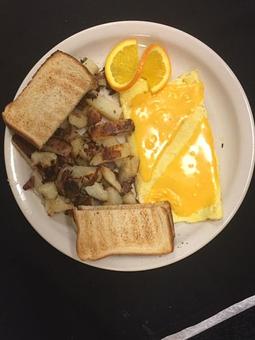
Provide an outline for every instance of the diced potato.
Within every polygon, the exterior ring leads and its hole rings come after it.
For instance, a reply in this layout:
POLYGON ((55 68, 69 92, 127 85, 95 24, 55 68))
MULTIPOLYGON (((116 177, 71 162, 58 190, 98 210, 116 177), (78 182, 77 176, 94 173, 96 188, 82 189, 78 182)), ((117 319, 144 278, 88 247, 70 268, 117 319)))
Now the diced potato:
POLYGON ((100 144, 104 146, 112 146, 118 144, 120 144, 117 139, 116 137, 108 137, 106 138, 97 140, 97 144, 100 144))
POLYGON ((123 159, 118 159, 114 160, 115 165, 116 163, 117 168, 119 168, 120 169, 122 164, 125 159, 126 158, 121 158, 123 159))
POLYGON ((45 203, 46 210, 49 216, 51 216, 55 214, 56 213, 64 212, 65 211, 73 208, 73 206, 71 203, 67 203, 63 197, 59 196, 58 195, 55 199, 51 200, 46 200, 45 203))
POLYGON ((121 154, 118 158, 115 159, 118 159, 119 157, 119 159, 128 157, 129 156, 131 151, 129 143, 122 143, 124 144, 119 144, 118 146, 118 150, 122 153, 121 154))
POLYGON ((117 137, 116 135, 117 144, 123 144, 127 142, 127 140, 126 136, 122 135, 123 136, 119 135, 117 137))
POLYGON ((89 162, 87 160, 80 157, 77 157, 75 161, 77 165, 84 166, 88 166, 89 164, 89 162))
POLYGON ((79 129, 83 128, 87 126, 87 116, 83 113, 81 112, 77 109, 76 109, 69 115, 68 119, 70 124, 78 128, 79 129))
POLYGON ((122 204, 122 199, 118 191, 115 189, 111 187, 110 187, 106 189, 108 194, 108 199, 105 203, 105 205, 115 205, 122 204))
POLYGON ((38 192, 46 199, 51 200, 55 199, 58 195, 58 192, 56 186, 54 182, 47 182, 49 183, 42 184, 42 185, 38 187, 38 192))
POLYGON ((99 93, 96 99, 87 99, 88 104, 95 108, 97 110, 108 119, 112 120, 116 120, 120 119, 122 112, 122 110, 118 102, 113 99, 110 95, 99 93))
POLYGON ((81 177, 90 175, 95 173, 96 171, 96 167, 93 167, 83 166, 76 165, 72 167, 72 177, 76 178, 80 178, 81 177))
POLYGON ((32 175, 34 178, 34 187, 37 192, 38 190, 38 189, 42 184, 42 177, 38 170, 35 169, 32 173, 32 175))
POLYGON ((67 120, 67 127, 65 128, 60 128, 56 131, 55 136, 57 138, 63 139, 65 141, 69 143, 78 136, 78 132, 76 128, 73 126, 69 124, 68 119, 67 120))
POLYGON ((98 94, 98 91, 95 89, 91 89, 93 90, 88 91, 85 96, 86 100, 87 107, 91 107, 88 105, 88 103, 87 99, 93 99, 97 98, 98 94))
POLYGON ((102 154, 102 152, 97 153, 95 156, 94 156, 90 162, 90 163, 92 166, 96 166, 104 163, 108 161, 106 160, 104 160, 102 154))
POLYGON ((120 96, 118 92, 115 93, 110 96, 116 101, 116 102, 120 104, 120 96))
POLYGON ((112 157, 109 158, 105 157, 104 156, 103 151, 97 153, 92 159, 90 163, 91 165, 95 166, 111 161, 115 161, 115 160, 127 157, 130 155, 130 146, 128 143, 124 143, 124 144, 115 145, 110 147, 108 147, 109 151, 109 154, 112 153, 112 157), (115 151, 119 151, 119 155, 115 156, 114 157, 114 153, 115 151))
POLYGON ((121 186, 116 177, 113 171, 112 171, 107 167, 102 166, 101 168, 101 172, 103 176, 104 179, 113 187, 119 192, 121 192, 121 186))
POLYGON ((57 156, 55 153, 49 152, 41 152, 35 151, 37 152, 33 152, 31 156, 32 164, 33 165, 40 165, 43 167, 47 167, 51 166, 55 164, 57 160, 57 156))
POLYGON ((76 158, 83 149, 84 143, 83 139, 80 137, 78 137, 71 141, 72 151, 72 156, 76 158))
POLYGON ((97 78, 98 86, 103 87, 107 87, 107 83, 105 75, 104 69, 103 69, 99 71, 97 75, 97 78))
POLYGON ((85 135, 87 131, 87 127, 79 129, 75 130, 77 131, 77 135, 82 137, 83 136, 85 135))
POLYGON ((80 158, 86 160, 84 161, 89 161, 90 159, 90 157, 88 153, 87 152, 88 146, 85 142, 84 145, 82 149, 80 150, 79 155, 80 158))
POLYGON ((91 186, 84 187, 88 195, 100 201, 107 201, 108 199, 108 192, 103 188, 102 184, 96 182, 91 186))
POLYGON ((102 177, 102 173, 97 167, 98 170, 96 175, 97 175, 96 181, 98 182, 102 182, 103 176, 102 177))
POLYGON ((122 197, 124 205, 125 204, 136 204, 137 202, 135 195, 131 190, 130 192, 129 192, 122 197))
POLYGON ((116 170, 117 171, 118 170, 116 166, 115 162, 111 161, 113 162, 108 162, 103 165, 108 168, 114 172, 116 170))
POLYGON ((121 183, 130 179, 131 178, 136 176, 138 172, 139 164, 139 160, 138 158, 134 156, 131 156, 124 159, 123 159, 120 170, 119 175, 119 179, 121 183))
POLYGON ((98 78, 98 86, 105 87, 107 86, 107 82, 105 78, 106 77, 101 76, 99 77, 98 78))
POLYGON ((59 171, 56 178, 55 183, 57 189, 59 193, 59 194, 64 195, 65 193, 64 184, 66 179, 70 177, 71 175, 72 167, 68 165, 67 166, 63 166, 59 171))
POLYGON ((84 58, 83 64, 92 75, 96 75, 94 74, 98 73, 99 69, 97 65, 90 59, 86 57, 87 58, 84 58))

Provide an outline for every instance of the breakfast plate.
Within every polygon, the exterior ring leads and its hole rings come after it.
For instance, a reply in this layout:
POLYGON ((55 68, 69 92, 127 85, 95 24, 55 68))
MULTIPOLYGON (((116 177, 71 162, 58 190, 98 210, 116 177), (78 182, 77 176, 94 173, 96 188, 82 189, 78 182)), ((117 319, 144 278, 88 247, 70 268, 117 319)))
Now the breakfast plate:
MULTIPOLYGON (((146 270, 156 268, 174 263, 192 254, 209 242, 225 228, 240 206, 248 189, 252 176, 254 164, 254 125, 252 113, 245 93, 238 80, 224 61, 212 50, 202 42, 188 34, 174 28, 156 23, 137 21, 125 21, 104 24, 79 32, 60 43, 50 50, 31 70, 22 83, 16 95, 20 93, 43 62, 56 50, 61 50, 70 54, 79 59, 86 56, 95 61, 98 65, 103 66, 105 58, 111 47, 120 41, 128 37, 138 37, 141 50, 153 41, 164 45, 171 58, 173 71, 172 79, 185 72, 196 69, 205 85, 205 103, 209 113, 209 119, 213 130, 215 147, 219 159, 220 175, 224 216, 221 220, 196 223, 179 223, 175 225, 176 235, 174 252, 168 255, 156 256, 113 256, 96 261, 88 261, 82 262, 103 269, 122 271, 131 271, 146 270)), ((80 262, 76 254, 76 233, 70 217, 62 214, 53 217, 49 217, 40 201, 32 191, 24 191, 22 188, 30 173, 29 167, 11 143, 11 131, 6 127, 5 138, 5 162, 10 185, 16 200, 25 217, 38 233, 49 243, 63 253, 80 262)))

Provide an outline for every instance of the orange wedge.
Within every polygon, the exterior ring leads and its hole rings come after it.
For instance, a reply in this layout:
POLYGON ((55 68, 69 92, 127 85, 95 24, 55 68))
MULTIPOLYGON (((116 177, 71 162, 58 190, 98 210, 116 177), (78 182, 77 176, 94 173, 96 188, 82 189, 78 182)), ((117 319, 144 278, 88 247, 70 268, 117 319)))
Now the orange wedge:
POLYGON ((169 79, 171 74, 171 64, 169 58, 165 49, 160 46, 156 44, 152 44, 147 47, 142 56, 140 63, 138 67, 140 76, 146 80, 147 80, 149 87, 151 92, 154 93, 162 89, 169 79))
POLYGON ((138 68, 139 60, 137 39, 128 39, 121 42, 114 47, 108 55, 106 59, 105 68, 105 74, 108 82, 111 87, 117 91, 122 91, 127 89, 135 83, 139 76, 138 68))

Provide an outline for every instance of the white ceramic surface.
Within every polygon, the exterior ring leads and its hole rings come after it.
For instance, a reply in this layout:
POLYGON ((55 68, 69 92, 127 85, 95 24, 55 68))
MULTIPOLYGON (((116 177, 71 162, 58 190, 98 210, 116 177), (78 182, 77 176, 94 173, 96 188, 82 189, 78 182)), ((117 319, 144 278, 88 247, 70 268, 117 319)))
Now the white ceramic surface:
MULTIPOLYGON (((162 256, 113 256, 97 261, 85 263, 96 267, 113 270, 132 271, 152 269, 173 263, 190 255, 208 243, 227 225, 238 209, 247 191, 252 176, 254 163, 254 123, 250 107, 244 91, 236 77, 224 61, 212 50, 200 41, 184 32, 171 27, 155 23, 136 21, 126 21, 105 24, 82 31, 61 42, 46 54, 31 70, 22 83, 17 93, 18 94, 28 82, 38 68, 53 51, 59 49, 69 53, 78 58, 85 56, 91 57, 97 64, 102 65, 109 50, 115 43, 129 36, 137 36, 142 47, 152 42, 160 42, 166 47, 172 60, 173 78, 186 71, 197 69, 205 85, 206 93, 206 103, 209 113, 209 117, 214 134, 216 150, 219 158, 223 205, 224 209, 224 218, 219 221, 210 221, 192 224, 178 223, 176 227, 175 251, 171 254, 162 256)), ((28 178, 31 171, 28 166, 11 143, 11 132, 6 128, 5 139, 5 158, 7 173, 12 190, 18 205, 29 222, 39 234, 53 246, 65 254, 78 261, 75 246, 76 235, 71 222, 64 214, 52 218, 48 217, 38 198, 30 191, 24 192, 22 187, 28 178)))

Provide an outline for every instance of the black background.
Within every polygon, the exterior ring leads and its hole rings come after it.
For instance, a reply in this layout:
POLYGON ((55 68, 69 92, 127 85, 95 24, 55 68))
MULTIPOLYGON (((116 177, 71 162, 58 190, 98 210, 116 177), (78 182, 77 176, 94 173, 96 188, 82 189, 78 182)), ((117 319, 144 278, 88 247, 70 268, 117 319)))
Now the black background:
MULTIPOLYGON (((196 323, 230 305, 255 293, 255 276, 254 263, 255 259, 254 192, 254 180, 240 209, 227 228, 213 241, 195 254, 176 264, 155 270, 143 272, 125 273, 100 270, 76 262, 57 251, 39 236, 28 223, 17 206, 8 185, 3 156, 4 125, 1 120, 1 190, 0 279, 0 339, 157 339, 196 323)), ((253 0, 233 1, 134 1, 114 0, 98 1, 14 1, 0 0, 0 83, 0 110, 12 99, 24 77, 33 65, 53 46, 67 37, 81 30, 104 22, 133 19, 153 21, 173 26, 194 35, 215 50, 231 66, 244 88, 254 111, 254 64, 255 6, 253 0)), ((205 333, 203 339, 214 338, 249 339, 255 336, 255 314, 253 309, 244 316, 225 323, 215 331, 205 333)))

